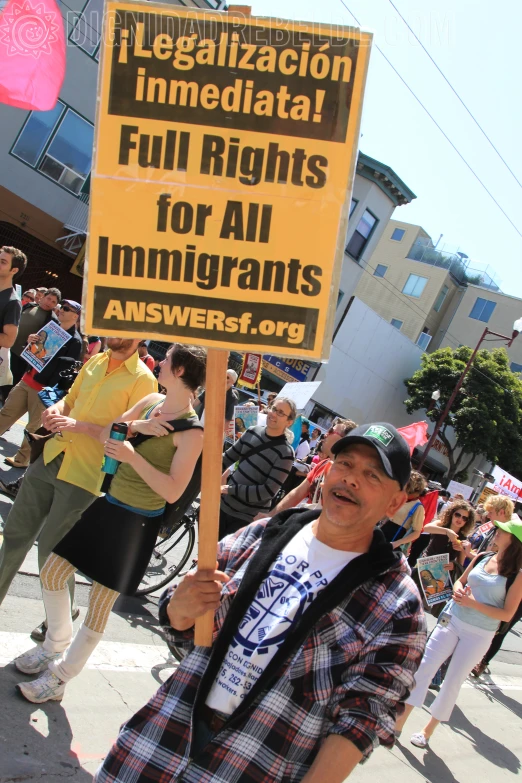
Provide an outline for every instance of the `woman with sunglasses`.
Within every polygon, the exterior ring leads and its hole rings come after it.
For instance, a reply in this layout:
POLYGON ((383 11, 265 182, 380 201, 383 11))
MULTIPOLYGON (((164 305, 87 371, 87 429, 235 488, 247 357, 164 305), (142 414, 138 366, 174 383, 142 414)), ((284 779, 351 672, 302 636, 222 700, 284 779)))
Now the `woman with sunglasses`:
POLYGON ((23 309, 27 304, 31 305, 35 304, 36 289, 29 289, 22 294, 21 303, 23 309))
POLYGON ((477 662, 488 650, 500 623, 510 622, 522 599, 522 522, 516 516, 508 522, 495 522, 497 529, 494 540, 497 551, 476 557, 461 577, 454 584, 453 599, 447 606, 429 640, 420 667, 415 676, 416 685, 406 703, 404 713, 397 721, 396 730, 397 737, 408 717, 415 706, 422 707, 430 682, 442 663, 452 656, 447 673, 441 688, 430 709, 432 717, 422 730, 412 735, 411 741, 416 747, 427 748, 431 736, 440 722, 449 720, 461 687, 477 662))
MULTIPOLYGON (((427 556, 449 554, 449 563, 444 569, 451 572, 454 580, 464 571, 464 564, 471 547, 470 543, 466 539, 474 526, 475 512, 469 503, 460 500, 452 503, 444 510, 440 518, 436 521, 425 525, 423 532, 430 534, 430 541, 421 556, 427 556)), ((434 605, 428 609, 433 616, 439 616, 445 606, 442 602, 434 605)))
POLYGON ((466 539, 473 529, 475 520, 475 511, 467 501, 458 500, 450 504, 444 511, 439 519, 426 525, 423 532, 431 534, 430 541, 422 556, 427 556, 449 553, 449 566, 446 570, 453 571, 455 562, 463 566, 471 545, 466 539))

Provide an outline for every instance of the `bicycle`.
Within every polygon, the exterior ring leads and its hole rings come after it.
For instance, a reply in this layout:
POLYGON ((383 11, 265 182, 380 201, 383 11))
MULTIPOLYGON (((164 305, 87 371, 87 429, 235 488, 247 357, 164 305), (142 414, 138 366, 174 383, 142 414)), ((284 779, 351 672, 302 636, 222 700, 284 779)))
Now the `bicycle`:
MULTIPOLYGON (((137 596, 150 594, 165 586, 182 573, 194 550, 196 539, 196 529, 199 513, 199 505, 193 503, 181 520, 171 528, 165 527, 160 529, 152 555, 144 575, 136 592, 137 596)), ((197 558, 193 558, 186 571, 195 566, 197 562, 197 558)))

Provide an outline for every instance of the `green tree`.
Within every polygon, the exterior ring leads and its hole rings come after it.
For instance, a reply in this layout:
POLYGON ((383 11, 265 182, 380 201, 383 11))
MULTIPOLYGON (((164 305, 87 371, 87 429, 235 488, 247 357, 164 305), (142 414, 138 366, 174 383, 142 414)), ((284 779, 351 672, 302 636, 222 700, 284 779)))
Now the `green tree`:
MULTIPOLYGON (((447 476, 448 480, 463 478, 468 469, 479 454, 513 474, 518 478, 522 477, 522 380, 510 370, 510 361, 505 348, 498 348, 491 351, 483 349, 479 351, 453 404, 450 413, 439 431, 439 437, 448 450, 449 470, 447 476), (454 446, 448 437, 449 427, 454 427, 456 439, 454 446)), ((444 348, 422 356, 421 367, 405 383, 410 397, 404 402, 408 413, 429 408, 433 391, 438 389, 442 393, 437 407, 425 414, 433 421, 437 421, 472 353, 472 348, 464 346, 457 349, 444 348)))

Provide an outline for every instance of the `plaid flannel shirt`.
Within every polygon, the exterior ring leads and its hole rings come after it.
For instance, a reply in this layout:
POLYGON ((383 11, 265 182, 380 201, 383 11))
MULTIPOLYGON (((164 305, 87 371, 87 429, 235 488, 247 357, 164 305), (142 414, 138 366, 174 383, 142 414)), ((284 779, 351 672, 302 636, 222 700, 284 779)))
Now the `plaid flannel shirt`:
MULTIPOLYGON (((396 714, 409 694, 425 648, 426 628, 419 596, 403 556, 393 552, 379 531, 375 531, 372 548, 346 567, 353 569, 358 560, 363 570, 359 586, 352 591, 342 590, 344 569, 337 578, 342 588, 314 624, 301 630, 303 642, 277 662, 270 681, 262 674, 255 694, 248 705, 242 704, 207 746, 194 759, 190 755, 195 708, 205 700, 233 633, 226 625, 227 616, 234 612, 234 598, 241 599, 240 587, 250 561, 253 585, 260 584, 265 574, 259 572, 260 547, 267 522, 254 523, 219 542, 219 568, 232 577, 223 590, 221 605, 215 616, 213 652, 220 646, 218 660, 214 664, 210 649, 193 646, 193 631, 177 632, 169 626, 166 611, 171 589, 162 597, 160 619, 164 624, 168 642, 189 652, 177 670, 146 705, 122 727, 118 739, 95 777, 95 783, 264 783, 300 781, 308 771, 325 737, 337 733, 353 742, 366 759, 377 745, 393 746, 396 714), (381 571, 365 580, 364 572, 381 571)), ((297 518, 297 530, 320 513, 291 510, 269 521, 284 530, 297 518)), ((272 553, 278 545, 277 531, 272 534, 272 553)), ((235 607, 239 619, 248 605, 235 607)))

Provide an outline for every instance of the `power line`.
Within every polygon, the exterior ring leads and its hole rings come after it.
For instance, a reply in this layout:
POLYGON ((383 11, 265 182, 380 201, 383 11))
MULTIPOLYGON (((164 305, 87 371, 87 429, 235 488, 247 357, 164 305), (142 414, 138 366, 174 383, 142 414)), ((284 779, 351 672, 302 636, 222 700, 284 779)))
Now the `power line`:
POLYGON ((458 99, 468 114, 486 139, 497 155, 511 174, 519 186, 522 188, 522 183, 517 177, 507 162, 486 132, 482 127, 472 112, 441 69, 430 53, 416 34, 408 22, 401 13, 393 1, 394 0, 388 0, 399 16, 415 38, 424 51, 447 84, 458 99))
MULTIPOLYGON (((423 109, 451 146, 466 166, 497 206, 522 239, 522 233, 515 224, 479 176, 465 158, 450 138, 424 104, 405 80, 383 51, 377 44, 373 44, 411 94, 423 109)), ((342 4, 360 26, 361 23, 349 8, 343 0, 339 0, 342 4)))

